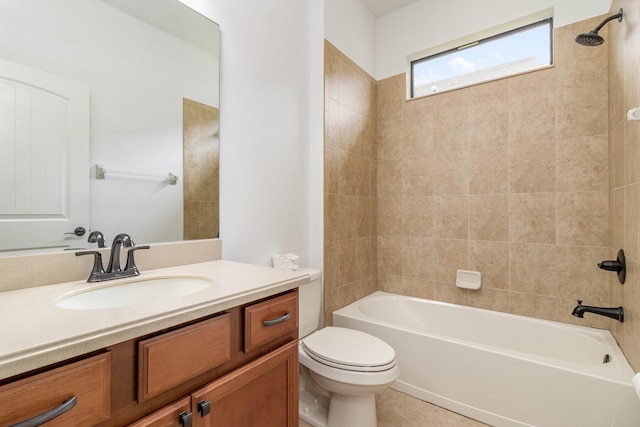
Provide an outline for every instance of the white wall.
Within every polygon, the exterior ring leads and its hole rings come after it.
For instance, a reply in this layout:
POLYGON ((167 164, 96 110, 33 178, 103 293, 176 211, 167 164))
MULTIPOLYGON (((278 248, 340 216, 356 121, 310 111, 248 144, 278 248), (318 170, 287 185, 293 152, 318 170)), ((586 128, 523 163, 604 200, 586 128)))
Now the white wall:
POLYGON ((375 67, 375 35, 376 19, 372 12, 359 0, 325 0, 325 21, 324 26, 326 39, 369 74, 374 77, 375 67))
POLYGON ((452 0, 442 1, 420 0, 377 19, 375 44, 376 52, 375 79, 380 80, 407 71, 406 56, 483 30, 554 6, 554 26, 559 27, 595 16, 608 13, 612 0, 547 0, 525 1, 501 0, 485 0, 481 2, 464 0, 452 0))
POLYGON ((311 159, 310 64, 311 28, 317 28, 317 20, 323 17, 311 15, 311 0, 180 0, 221 25, 221 112, 220 223, 224 259, 270 265, 272 253, 298 252, 301 264, 319 267, 317 257, 322 250, 322 241, 311 240, 311 235, 317 235, 317 219, 312 222, 311 208, 323 205, 317 199, 317 188, 312 196, 312 182, 317 186, 317 178, 311 179, 310 162, 322 162, 322 157, 311 159))

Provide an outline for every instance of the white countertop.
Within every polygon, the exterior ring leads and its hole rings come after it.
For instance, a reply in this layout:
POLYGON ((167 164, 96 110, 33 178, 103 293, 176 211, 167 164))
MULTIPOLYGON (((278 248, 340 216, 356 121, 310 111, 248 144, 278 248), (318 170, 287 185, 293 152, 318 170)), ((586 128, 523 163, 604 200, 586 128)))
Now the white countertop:
POLYGON ((310 281, 306 273, 220 260, 160 269, 144 272, 132 280, 173 275, 200 276, 214 281, 211 286, 191 294, 164 301, 117 308, 78 310, 55 307, 56 302, 64 296, 104 286, 110 286, 133 279, 127 278, 91 284, 84 281, 79 281, 0 292, 0 379, 6 378, 147 334, 295 288, 310 281))

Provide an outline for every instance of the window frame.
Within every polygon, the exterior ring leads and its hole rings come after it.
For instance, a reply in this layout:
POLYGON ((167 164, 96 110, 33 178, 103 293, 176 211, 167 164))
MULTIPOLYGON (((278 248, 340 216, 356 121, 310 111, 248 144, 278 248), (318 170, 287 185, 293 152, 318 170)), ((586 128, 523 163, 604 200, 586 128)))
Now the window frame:
POLYGON ((553 16, 549 16, 545 18, 539 18, 532 22, 505 30, 504 29, 497 33, 479 38, 464 41, 461 39, 455 42, 454 47, 448 47, 443 50, 438 50, 433 53, 418 57, 414 55, 417 59, 410 59, 409 64, 409 99, 416 99, 466 87, 529 72, 544 68, 553 66, 554 62, 553 16), (544 26, 548 24, 549 32, 549 64, 542 65, 529 70, 506 75, 492 79, 488 79, 480 82, 463 85, 433 93, 415 96, 414 72, 414 68, 417 63, 421 63, 427 60, 437 58, 455 52, 475 47, 488 42, 497 40, 539 26, 544 26))

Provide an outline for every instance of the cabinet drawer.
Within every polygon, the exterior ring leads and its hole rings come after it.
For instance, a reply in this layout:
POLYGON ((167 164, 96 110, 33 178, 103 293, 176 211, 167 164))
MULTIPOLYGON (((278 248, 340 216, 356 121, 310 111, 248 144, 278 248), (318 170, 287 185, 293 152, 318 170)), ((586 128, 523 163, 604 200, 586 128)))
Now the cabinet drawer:
POLYGON ((111 353, 105 353, 5 385, 0 388, 0 426, 7 426, 31 419, 55 408, 65 407, 69 409, 45 424, 47 427, 64 426, 92 426, 110 417, 111 401, 111 353))
POLYGON ((138 400, 143 401, 212 369, 230 360, 231 356, 231 319, 229 314, 224 314, 217 317, 142 341, 138 342, 138 400))
POLYGON ((296 291, 283 295, 246 307, 245 314, 244 351, 248 352, 260 346, 297 330, 298 326, 298 293, 296 291))
POLYGON ((191 397, 185 397, 185 398, 163 408, 141 419, 134 423, 129 425, 129 427, 181 427, 187 425, 191 425, 187 421, 188 417, 192 417, 191 408, 191 397), (180 420, 184 417, 184 421, 180 420))

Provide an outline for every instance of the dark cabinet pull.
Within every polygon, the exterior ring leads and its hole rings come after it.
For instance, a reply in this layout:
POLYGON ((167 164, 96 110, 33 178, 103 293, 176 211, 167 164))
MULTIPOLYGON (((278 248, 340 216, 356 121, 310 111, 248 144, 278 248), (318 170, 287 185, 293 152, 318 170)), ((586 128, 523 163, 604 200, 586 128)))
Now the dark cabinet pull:
POLYGON ((46 423, 55 418, 65 413, 75 407, 77 403, 77 397, 75 396, 70 399, 64 402, 60 405, 48 411, 34 417, 30 419, 20 422, 9 427, 36 427, 46 423))
POLYGON ((205 400, 198 402, 198 411, 201 417, 203 417, 211 413, 211 402, 209 401, 203 401, 205 400))
POLYGON ((290 319, 291 315, 289 311, 286 314, 278 318, 270 320, 267 320, 263 321, 263 326, 267 327, 276 325, 284 322, 290 319))
POLYGON ((185 412, 183 412, 179 414, 179 418, 180 426, 183 427, 192 427, 192 414, 193 413, 184 411, 185 412))

